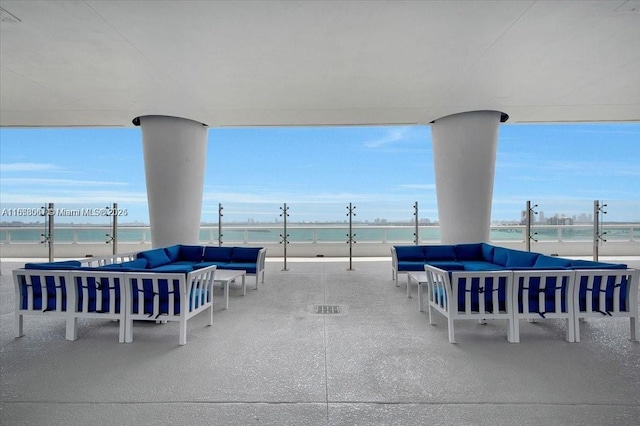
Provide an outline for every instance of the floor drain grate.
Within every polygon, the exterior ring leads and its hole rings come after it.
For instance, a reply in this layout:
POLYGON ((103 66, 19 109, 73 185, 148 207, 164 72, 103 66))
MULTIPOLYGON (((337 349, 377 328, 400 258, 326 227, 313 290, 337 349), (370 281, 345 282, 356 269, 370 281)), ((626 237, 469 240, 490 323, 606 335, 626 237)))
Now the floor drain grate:
POLYGON ((338 314, 340 313, 340 309, 339 305, 316 305, 315 308, 315 313, 320 314, 338 314))

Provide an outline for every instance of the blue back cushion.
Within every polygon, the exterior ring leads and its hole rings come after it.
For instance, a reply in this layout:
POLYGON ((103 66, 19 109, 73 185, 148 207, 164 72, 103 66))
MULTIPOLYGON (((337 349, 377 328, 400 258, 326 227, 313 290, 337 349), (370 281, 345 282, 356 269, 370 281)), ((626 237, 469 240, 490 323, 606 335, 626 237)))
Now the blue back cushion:
POLYGON ((474 244, 459 244, 455 246, 455 254, 457 260, 482 260, 482 246, 479 242, 474 244))
POLYGON ((232 257, 233 247, 217 247, 207 246, 204 250, 203 261, 210 262, 230 262, 232 257))
POLYGON ((567 294, 568 278, 563 276, 561 281, 558 281, 558 277, 552 276, 545 277, 543 282, 540 277, 532 277, 528 282, 528 300, 524 300, 524 279, 522 276, 516 284, 518 293, 518 312, 524 312, 524 303, 527 303, 529 312, 538 313, 544 318, 545 313, 552 312, 556 312, 556 289, 560 289, 560 306, 561 312, 567 312, 567 301, 572 295, 567 294), (543 304, 545 305, 541 305, 540 298, 540 293, 545 293, 543 304))
POLYGON ((166 254, 170 261, 170 262, 174 262, 178 260, 179 260, 180 250, 180 245, 175 245, 168 247, 164 248, 164 250, 166 254))
POLYGON ((539 253, 535 253, 517 250, 509 250, 507 258, 506 267, 532 267, 535 263, 537 259, 540 255, 539 253))
MULTIPOLYGON (((121 296, 120 291, 119 278, 116 278, 113 286, 109 286, 109 280, 103 277, 96 279, 96 277, 89 277, 86 281, 86 291, 88 298, 88 312, 108 312, 112 303, 115 303, 113 312, 120 313, 120 302, 121 296), (97 300, 100 299, 102 304, 100 310, 98 310, 97 300), (110 295, 112 289, 116 300, 111 300, 110 295)), ((78 289, 77 310, 81 312, 84 302, 85 292, 79 287, 83 286, 81 277, 76 277, 76 285, 78 289)))
POLYGON ((571 265, 571 260, 563 258, 550 256, 540 255, 536 260, 533 266, 537 268, 546 268, 544 267, 552 268, 556 268, 560 267, 563 268, 567 267, 571 265))
POLYGON ((570 265, 572 269, 627 269, 627 265, 623 264, 612 264, 592 261, 584 260, 572 260, 570 265))
POLYGON ((494 251, 495 247, 485 243, 482 243, 481 246, 482 258, 487 262, 493 263, 494 251))
POLYGON ((101 266, 95 269, 104 270, 123 270, 136 269, 146 269, 148 262, 145 258, 139 258, 132 261, 124 262, 122 263, 112 264, 101 266))
POLYGON ((70 260, 72 261, 65 261, 42 263, 25 263, 25 269, 46 270, 58 270, 75 269, 81 267, 81 261, 70 260))
POLYGON ((123 268, 142 269, 143 269, 147 268, 148 262, 146 259, 140 258, 132 261, 124 262, 120 264, 123 268))
POLYGON ((615 305, 614 294, 615 288, 619 287, 619 303, 621 311, 627 311, 627 293, 628 283, 626 277, 622 277, 620 283, 616 284, 616 277, 604 275, 605 276, 595 276, 589 288, 589 277, 583 276, 578 284, 579 286, 579 311, 585 311, 587 302, 591 301, 591 310, 600 312, 604 315, 613 310, 615 305), (605 311, 600 311, 601 307, 599 301, 604 291, 605 295, 605 311))
POLYGON ((425 260, 456 260, 456 255, 455 250, 453 245, 434 245, 432 246, 424 246, 425 260))
MULTIPOLYGON (((33 301, 33 308, 39 310, 47 310, 52 311, 56 309, 57 294, 56 290, 57 288, 55 280, 53 276, 45 276, 45 283, 47 299, 47 306, 43 308, 42 303, 43 302, 42 285, 39 276, 32 276, 29 282, 23 274, 18 276, 19 281, 20 293, 22 297, 21 309, 28 309, 28 294, 27 287, 32 287, 33 301)), ((60 287, 62 298, 62 311, 66 311, 66 285, 64 277, 60 277, 60 287)), ((61 269, 59 268, 51 268, 54 269, 61 269)))
POLYGON ((396 254, 398 261, 424 261, 425 259, 423 248, 422 246, 417 246, 394 246, 396 254))
MULTIPOLYGON (((507 300, 506 299, 506 280, 503 276, 496 281, 491 277, 484 281, 484 285, 480 285, 480 280, 477 278, 471 278, 471 288, 467 291, 470 293, 471 311, 479 311, 479 302, 480 298, 484 298, 485 310, 491 312, 506 311, 507 300), (498 292, 498 306, 493 306, 493 292, 498 292)), ((458 311, 466 311, 466 278, 463 278, 458 281, 458 311)))
MULTIPOLYGON (((152 279, 132 279, 131 283, 133 295, 132 312, 135 314, 153 314, 154 302, 158 297, 159 315, 169 314, 169 294, 174 294, 174 314, 180 314, 180 303, 179 280, 168 280, 164 279, 158 280, 158 291, 154 292, 152 279), (138 305, 139 297, 143 297, 143 312, 139 312, 138 305)), ((160 316, 158 319, 162 319, 160 316)))
POLYGON ((231 261, 241 263, 254 263, 257 261, 258 253, 260 250, 260 248, 254 248, 236 247, 233 249, 231 261))
POLYGON ((137 254, 137 258, 143 258, 148 261, 147 268, 151 269, 160 266, 167 264, 171 262, 164 249, 160 247, 159 249, 155 249, 141 252, 137 254))
POLYGON ((179 258, 184 261, 201 262, 203 255, 203 247, 201 246, 181 245, 180 248, 179 258))
POLYGON ((493 263, 502 266, 506 266, 508 259, 508 255, 510 250, 505 248, 499 247, 495 247, 494 250, 494 255, 492 264, 493 263))

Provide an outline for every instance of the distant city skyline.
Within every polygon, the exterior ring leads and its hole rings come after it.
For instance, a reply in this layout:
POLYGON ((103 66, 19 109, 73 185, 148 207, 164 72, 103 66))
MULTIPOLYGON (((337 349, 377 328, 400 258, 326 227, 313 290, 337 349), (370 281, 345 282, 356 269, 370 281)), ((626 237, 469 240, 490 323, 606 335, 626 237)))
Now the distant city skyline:
MULTIPOLYGON (((376 126, 372 127, 210 128, 201 222, 217 222, 219 204, 223 205, 223 220, 227 222, 273 222, 280 217, 282 204, 287 203, 291 222, 341 222, 346 219, 346 207, 350 202, 356 205, 356 220, 362 222, 411 220, 414 202, 419 202, 419 218, 438 221, 430 126, 376 126)), ((603 200, 609 205, 605 221, 640 222, 640 123, 584 124, 501 125, 497 152, 492 217, 493 221, 518 221, 526 201, 531 199, 545 215, 563 214, 568 217, 592 213, 593 200, 603 200)), ((0 209, 37 208, 51 201, 57 207, 71 210, 81 208, 102 209, 115 202, 128 213, 118 221, 148 223, 148 213, 140 128, 24 129, 2 128, 0 132, 0 209)), ((1 216, 0 221, 22 220, 26 222, 36 218, 1 216)), ((98 216, 87 219, 91 223, 108 222, 108 218, 98 216)), ((85 217, 72 217, 75 223, 84 223, 85 217)), ((69 217, 59 217, 60 222, 71 221, 69 217)))

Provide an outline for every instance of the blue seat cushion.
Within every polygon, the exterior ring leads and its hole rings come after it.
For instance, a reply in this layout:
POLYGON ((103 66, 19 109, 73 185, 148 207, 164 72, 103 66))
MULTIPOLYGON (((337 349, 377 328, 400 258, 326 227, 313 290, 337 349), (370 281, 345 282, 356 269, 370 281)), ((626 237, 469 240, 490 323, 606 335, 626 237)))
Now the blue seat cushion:
POLYGON ((431 246, 424 246, 425 260, 433 260, 456 261, 456 253, 453 245, 435 245, 431 246))
POLYGON ((181 245, 179 252, 179 260, 184 261, 199 262, 202 260, 204 248, 201 246, 185 245, 181 245))
POLYGON ((234 248, 232 247, 219 247, 207 246, 204 250, 202 260, 206 262, 230 262, 234 248))
POLYGON ((255 274, 256 272, 256 262, 230 262, 225 265, 223 269, 240 270, 244 270, 249 274, 255 274))
POLYGON ((170 265, 180 266, 179 265, 185 266, 189 266, 193 267, 193 266, 198 264, 201 262, 196 262, 188 260, 179 260, 175 262, 172 262, 170 265))
POLYGON ((141 252, 137 254, 137 258, 145 258, 148 262, 147 268, 151 269, 154 268, 171 263, 171 261, 163 248, 160 248, 141 252))
POLYGON ((229 262, 200 262, 198 263, 193 265, 193 269, 196 270, 215 265, 217 268, 224 269, 225 267, 229 262))
POLYGON ((399 259, 398 264, 398 271, 402 272, 407 271, 424 271, 425 260, 417 261, 409 261, 405 260, 401 261, 399 259))
POLYGON ((424 264, 425 257, 423 248, 423 246, 395 246, 396 255, 398 262, 403 261, 419 261, 424 264))
POLYGON ((464 266, 464 270, 471 271, 488 271, 502 270, 506 269, 502 266, 494 264, 489 262, 483 261, 466 261, 462 262, 464 266))
POLYGON ((448 271, 460 271, 465 270, 463 262, 451 261, 427 261, 426 264, 448 271))
POLYGON ((166 272, 170 273, 175 272, 180 273, 188 273, 193 271, 193 267, 190 265, 178 264, 180 265, 170 264, 165 264, 167 265, 162 265, 151 269, 151 271, 156 272, 166 272))

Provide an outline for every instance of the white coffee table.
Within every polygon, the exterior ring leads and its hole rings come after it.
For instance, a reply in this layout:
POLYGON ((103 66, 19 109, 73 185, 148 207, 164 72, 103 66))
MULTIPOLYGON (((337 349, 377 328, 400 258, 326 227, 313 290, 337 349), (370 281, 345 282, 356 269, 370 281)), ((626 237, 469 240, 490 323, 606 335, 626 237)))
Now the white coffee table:
POLYGON ((426 272, 422 271, 415 271, 407 273, 407 297, 411 298, 411 294, 410 290, 412 281, 416 282, 418 287, 418 297, 419 311, 422 312, 423 310, 423 304, 424 292, 423 285, 428 287, 428 281, 427 277, 426 272))
POLYGON ((224 289, 225 309, 228 309, 229 305, 229 284, 234 281, 238 278, 242 277, 243 296, 246 295, 246 270, 234 270, 216 269, 214 277, 214 283, 221 283, 224 289))

